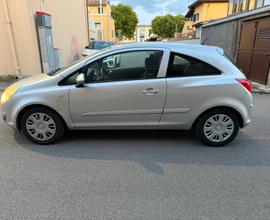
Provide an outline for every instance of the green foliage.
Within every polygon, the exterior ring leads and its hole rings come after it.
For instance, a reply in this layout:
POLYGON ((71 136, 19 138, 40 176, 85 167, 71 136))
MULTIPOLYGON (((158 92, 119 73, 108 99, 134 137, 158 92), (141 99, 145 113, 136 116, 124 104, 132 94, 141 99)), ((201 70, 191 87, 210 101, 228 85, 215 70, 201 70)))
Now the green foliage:
POLYGON ((185 16, 181 15, 177 15, 176 17, 175 15, 176 29, 177 33, 182 32, 183 27, 186 20, 185 16))
POLYGON ((158 16, 152 20, 152 27, 153 33, 158 35, 159 37, 168 38, 172 38, 176 32, 181 32, 185 21, 185 17, 181 15, 175 16, 168 14, 164 16, 158 16))
POLYGON ((136 29, 136 27, 138 23, 138 19, 136 14, 129 5, 119 4, 117 5, 113 5, 112 8, 112 16, 115 21, 116 28, 116 32, 120 32, 122 36, 126 37, 127 38, 132 38, 136 29))

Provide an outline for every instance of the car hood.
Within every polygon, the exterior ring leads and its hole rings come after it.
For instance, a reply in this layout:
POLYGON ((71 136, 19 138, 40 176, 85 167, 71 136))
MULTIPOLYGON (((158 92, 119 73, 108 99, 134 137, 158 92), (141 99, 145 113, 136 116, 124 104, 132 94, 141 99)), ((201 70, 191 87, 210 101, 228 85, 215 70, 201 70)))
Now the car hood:
POLYGON ((85 49, 82 54, 85 56, 88 56, 93 54, 99 51, 100 50, 89 49, 85 49))
POLYGON ((17 82, 11 85, 14 85, 20 87, 31 85, 46 81, 52 78, 50 77, 52 76, 48 76, 47 74, 39 74, 20 80, 17 82))

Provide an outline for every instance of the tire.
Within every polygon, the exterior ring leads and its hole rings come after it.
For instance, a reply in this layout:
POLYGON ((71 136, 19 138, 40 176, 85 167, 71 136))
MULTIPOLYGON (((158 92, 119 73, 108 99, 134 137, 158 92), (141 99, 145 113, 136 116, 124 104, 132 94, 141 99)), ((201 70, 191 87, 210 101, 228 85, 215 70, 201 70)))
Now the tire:
POLYGON ((217 109, 209 112, 208 112, 200 117, 197 123, 195 128, 196 136, 205 144, 209 146, 220 147, 225 145, 229 143, 234 140, 237 135, 239 131, 239 127, 240 127, 238 118, 234 112, 227 109, 217 109))
POLYGON ((62 138, 65 132, 66 128, 62 118, 57 114, 53 111, 47 108, 43 107, 33 107, 33 108, 26 110, 23 114, 21 120, 21 128, 24 135, 30 140, 35 143, 42 145, 47 145, 52 144, 56 142, 62 138))

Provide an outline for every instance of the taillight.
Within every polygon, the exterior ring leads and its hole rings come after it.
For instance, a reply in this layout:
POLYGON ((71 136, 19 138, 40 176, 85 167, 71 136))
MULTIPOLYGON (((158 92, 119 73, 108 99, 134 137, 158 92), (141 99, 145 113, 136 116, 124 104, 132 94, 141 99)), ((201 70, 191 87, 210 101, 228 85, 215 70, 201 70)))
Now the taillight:
POLYGON ((251 93, 252 91, 252 86, 250 82, 248 80, 244 79, 235 79, 243 86, 251 93))

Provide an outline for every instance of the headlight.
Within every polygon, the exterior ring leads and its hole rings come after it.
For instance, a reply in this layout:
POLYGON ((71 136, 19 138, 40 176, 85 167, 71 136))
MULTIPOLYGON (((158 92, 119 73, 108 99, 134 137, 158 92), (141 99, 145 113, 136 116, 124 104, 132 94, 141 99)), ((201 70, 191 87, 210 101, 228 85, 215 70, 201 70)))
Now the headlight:
POLYGON ((3 105, 10 100, 11 97, 15 94, 18 89, 18 87, 16 86, 11 86, 5 90, 1 97, 1 105, 3 105))

